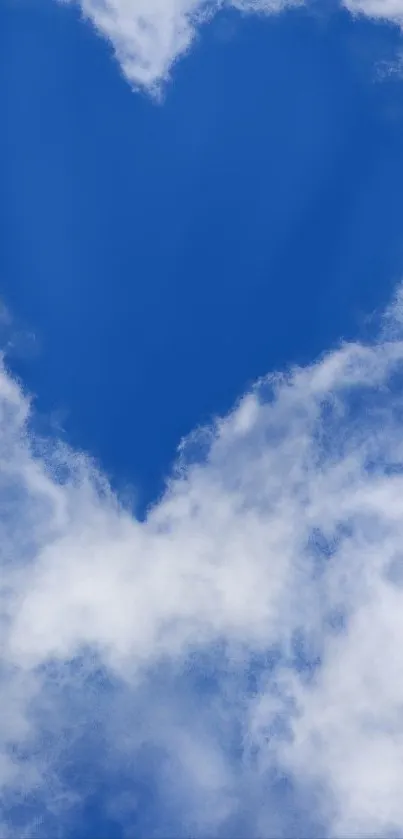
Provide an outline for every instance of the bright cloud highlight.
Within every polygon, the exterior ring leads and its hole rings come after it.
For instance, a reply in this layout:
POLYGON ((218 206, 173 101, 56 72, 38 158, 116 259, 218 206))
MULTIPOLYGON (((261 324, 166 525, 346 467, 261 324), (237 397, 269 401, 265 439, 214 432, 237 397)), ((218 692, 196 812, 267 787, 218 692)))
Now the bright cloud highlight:
POLYGON ((403 670, 401 650, 403 633, 403 364, 402 295, 400 290, 374 344, 347 343, 310 366, 262 380, 230 414, 182 444, 178 465, 166 492, 141 523, 125 509, 89 460, 54 441, 40 439, 32 433, 30 401, 3 366, 0 377, 0 413, 1 655, 0 782, 2 793, 2 836, 48 836, 56 824, 67 824, 80 803, 74 779, 86 754, 96 754, 96 765, 108 764, 107 807, 124 821, 129 837, 135 816, 136 773, 148 763, 159 798, 158 810, 175 824, 175 835, 224 836, 242 835, 286 837, 303 834, 310 837, 403 835, 403 670), (124 768, 130 781, 126 798, 111 779, 124 768), (288 778, 287 805, 278 790, 278 778, 288 778))

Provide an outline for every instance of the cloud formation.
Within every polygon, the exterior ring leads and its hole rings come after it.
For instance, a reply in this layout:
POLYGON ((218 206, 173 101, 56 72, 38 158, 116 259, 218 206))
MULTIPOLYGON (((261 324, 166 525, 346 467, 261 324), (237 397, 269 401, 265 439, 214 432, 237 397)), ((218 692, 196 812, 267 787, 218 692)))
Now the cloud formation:
POLYGON ((370 345, 349 342, 310 366, 265 378, 227 415, 181 444, 178 463, 167 490, 141 523, 118 501, 91 460, 51 439, 40 439, 33 433, 31 402, 3 365, 0 375, 0 433, 1 679, 0 770, 2 836, 48 836, 77 813, 94 767, 108 766, 108 789, 103 802, 133 836, 137 777, 150 773, 148 785, 156 790, 160 822, 146 832, 162 836, 171 823, 174 835, 280 837, 309 836, 403 836, 403 667, 401 653, 403 617, 403 294, 401 290, 383 319, 380 337, 370 345))
MULTIPOLYGON (((83 16, 94 25, 97 31, 109 41, 124 75, 133 87, 157 93, 168 78, 175 62, 188 51, 196 36, 199 27, 224 8, 250 13, 270 15, 301 5, 308 5, 312 0, 78 0, 83 16)), ((340 0, 340 5, 346 8, 354 15, 365 15, 373 19, 388 21, 403 26, 403 0, 340 0)), ((62 0, 69 3, 74 0, 62 0)))
POLYGON ((343 5, 353 14, 362 14, 374 19, 378 19, 386 21, 402 26, 403 24, 403 4, 402 0, 343 0, 343 5))
POLYGON ((172 67, 176 60, 187 52, 196 36, 198 28, 224 7, 231 7, 246 12, 275 13, 286 7, 299 4, 300 0, 224 0, 100 0, 79 0, 79 4, 84 17, 92 23, 100 34, 107 38, 112 46, 123 73, 133 87, 157 92, 161 84, 168 79, 172 67))

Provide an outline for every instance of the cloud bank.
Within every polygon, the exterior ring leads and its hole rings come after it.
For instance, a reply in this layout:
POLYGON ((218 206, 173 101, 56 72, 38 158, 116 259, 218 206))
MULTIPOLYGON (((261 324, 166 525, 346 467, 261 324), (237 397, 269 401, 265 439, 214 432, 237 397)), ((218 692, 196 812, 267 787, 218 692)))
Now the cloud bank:
MULTIPOLYGON (((109 41, 124 75, 133 87, 157 93, 168 78, 175 62, 189 50, 200 26, 222 9, 233 9, 244 13, 275 14, 295 6, 308 5, 312 0, 63 0, 63 2, 78 2, 84 18, 91 22, 99 33, 109 41)), ((403 0, 340 0, 340 5, 355 15, 365 15, 373 19, 388 21, 399 26, 403 26, 403 0)))
POLYGON ((105 770, 108 780, 102 803, 131 837, 136 833, 138 781, 146 775, 157 802, 146 834, 187 836, 312 837, 403 836, 403 661, 401 651, 403 632, 403 291, 383 317, 380 335, 372 344, 348 343, 309 366, 265 378, 230 413, 183 442, 169 487, 141 523, 118 501, 91 460, 53 440, 39 439, 33 432, 31 402, 3 365, 0 374, 0 487, 1 627, 0 672, 2 703, 0 734, 1 836, 68 836, 68 826, 100 781, 95 775, 105 770))

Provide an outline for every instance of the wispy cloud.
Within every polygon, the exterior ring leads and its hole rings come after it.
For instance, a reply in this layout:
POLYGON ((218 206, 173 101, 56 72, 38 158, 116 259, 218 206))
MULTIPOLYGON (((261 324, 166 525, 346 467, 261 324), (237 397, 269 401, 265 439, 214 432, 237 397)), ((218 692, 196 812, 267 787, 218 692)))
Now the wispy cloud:
POLYGON ((121 505, 91 461, 54 441, 37 439, 30 430, 30 402, 3 366, 0 376, 0 454, 1 656, 0 779, 3 807, 3 835, 50 835, 53 820, 60 825, 60 812, 75 812, 79 790, 74 781, 85 751, 108 763, 108 807, 130 826, 137 773, 144 770, 145 750, 160 755, 150 769, 158 794, 160 819, 176 818, 176 833, 199 835, 298 836, 304 823, 306 836, 403 835, 403 800, 400 787, 403 759, 403 673, 401 653, 403 626, 403 337, 401 328, 402 292, 383 320, 381 335, 372 345, 345 344, 311 366, 262 380, 229 415, 182 444, 178 467, 166 492, 141 524, 121 505), (125 801, 121 787, 113 793, 113 776, 125 765, 133 785, 125 801), (297 828, 291 822, 291 813, 300 814, 297 828))

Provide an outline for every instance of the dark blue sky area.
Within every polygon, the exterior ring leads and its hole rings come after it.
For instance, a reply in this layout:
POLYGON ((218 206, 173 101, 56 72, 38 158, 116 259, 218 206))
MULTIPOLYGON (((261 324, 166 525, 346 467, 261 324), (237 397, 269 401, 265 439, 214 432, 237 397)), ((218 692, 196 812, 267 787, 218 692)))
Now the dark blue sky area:
POLYGON ((36 333, 35 346, 13 357, 13 366, 36 395, 40 414, 59 416, 68 441, 93 453, 118 485, 132 484, 138 489, 141 508, 159 492, 181 437, 216 412, 225 412, 253 378, 290 362, 310 360, 340 339, 366 331, 365 316, 386 300, 402 269, 401 198, 403 191, 403 98, 400 80, 375 81, 378 63, 394 57, 398 36, 391 27, 353 22, 346 14, 297 11, 266 20, 221 14, 205 31, 191 54, 177 65, 163 105, 131 92, 111 57, 109 47, 79 20, 75 10, 46 0, 6 1, 0 6, 0 183, 0 291, 15 320, 15 330, 36 333))

